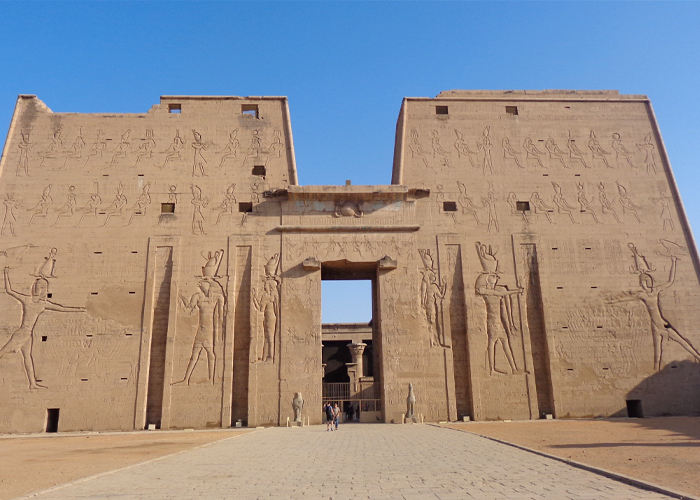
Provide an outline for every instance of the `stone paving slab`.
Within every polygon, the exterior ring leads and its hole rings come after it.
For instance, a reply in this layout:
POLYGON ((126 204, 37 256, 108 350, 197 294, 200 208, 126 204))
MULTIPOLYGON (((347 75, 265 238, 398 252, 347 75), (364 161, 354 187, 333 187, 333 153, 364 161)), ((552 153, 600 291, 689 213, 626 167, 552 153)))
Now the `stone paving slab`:
POLYGON ((41 500, 116 499, 122 500, 251 499, 289 499, 322 500, 361 499, 382 500, 533 499, 610 500, 665 499, 670 497, 647 491, 537 455, 470 434, 426 425, 350 424, 341 426, 339 432, 327 432, 323 426, 300 428, 271 428, 248 434, 36 495, 41 500))

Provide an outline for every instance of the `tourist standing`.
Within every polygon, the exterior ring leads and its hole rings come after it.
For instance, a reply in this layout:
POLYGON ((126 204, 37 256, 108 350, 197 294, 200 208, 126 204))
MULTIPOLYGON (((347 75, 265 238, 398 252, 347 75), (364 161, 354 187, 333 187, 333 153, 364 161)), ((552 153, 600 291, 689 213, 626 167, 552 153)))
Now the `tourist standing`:
POLYGON ((324 406, 325 418, 326 419, 327 431, 333 431, 333 419, 334 421, 333 409, 330 403, 326 403, 324 406))
POLYGON ((335 403, 335 405, 333 408, 333 413, 335 430, 339 430, 338 429, 340 414, 340 409, 338 403, 335 403))

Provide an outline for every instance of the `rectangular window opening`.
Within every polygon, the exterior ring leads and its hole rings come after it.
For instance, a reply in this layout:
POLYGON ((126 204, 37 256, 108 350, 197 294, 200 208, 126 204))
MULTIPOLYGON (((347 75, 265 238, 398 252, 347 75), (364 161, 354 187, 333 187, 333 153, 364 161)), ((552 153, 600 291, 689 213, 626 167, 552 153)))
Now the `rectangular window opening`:
POLYGON ((259 109, 258 105, 254 104, 243 104, 241 110, 242 114, 256 118, 259 118, 259 109))
POLYGON ((181 113, 181 104, 170 103, 168 106, 169 113, 181 113))
POLYGON ((266 170, 265 166, 259 165, 254 165, 252 169, 252 175, 257 176, 263 177, 263 179, 266 175, 266 170))
POLYGON ((243 202, 239 203, 239 212, 244 213, 252 213, 253 211, 253 203, 251 202, 243 202))
POLYGON ((517 201, 516 204, 516 209, 519 211, 530 211, 530 205, 528 201, 517 201))
POLYGON ((47 293, 47 298, 52 298, 52 293, 47 293))
POLYGON ((505 109, 506 109, 506 113, 512 115, 518 115, 518 110, 517 106, 506 106, 505 109))
POLYGON ((42 342, 46 342, 47 340, 47 336, 42 336, 41 339, 42 342))
POLYGON ((50 433, 56 433, 58 430, 59 416, 60 408, 50 408, 52 409, 47 409, 46 418, 45 432, 50 433))
POLYGON ((457 203, 452 201, 447 201, 443 202, 443 211, 448 212, 453 212, 457 211, 457 203))
MULTIPOLYGON (((161 213, 164 214, 173 214, 175 209, 175 203, 161 203, 161 213)), ((135 253, 137 252, 132 252, 135 253)))
POLYGON ((564 288, 560 286, 555 288, 559 289, 557 290, 561 290, 564 288))
POLYGON ((436 114, 439 115, 448 115, 449 112, 448 107, 449 106, 436 106, 436 114))

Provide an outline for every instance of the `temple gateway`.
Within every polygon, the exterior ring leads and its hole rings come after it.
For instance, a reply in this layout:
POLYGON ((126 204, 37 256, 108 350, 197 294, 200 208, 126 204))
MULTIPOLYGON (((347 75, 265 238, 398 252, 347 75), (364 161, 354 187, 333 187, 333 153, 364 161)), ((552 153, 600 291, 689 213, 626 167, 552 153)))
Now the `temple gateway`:
POLYGON ((5 291, 0 297, 0 432, 159 429, 286 425, 287 421, 321 422, 323 402, 337 402, 359 422, 446 421, 700 414, 700 325, 698 255, 649 98, 610 91, 451 91, 430 98, 404 98, 398 117, 391 185, 300 186, 298 180, 288 103, 285 97, 165 96, 145 114, 54 113, 34 95, 19 95, 0 163, 0 196, 5 204, 0 237, 5 291), (321 324, 322 280, 372 280, 372 321, 364 324, 321 324))

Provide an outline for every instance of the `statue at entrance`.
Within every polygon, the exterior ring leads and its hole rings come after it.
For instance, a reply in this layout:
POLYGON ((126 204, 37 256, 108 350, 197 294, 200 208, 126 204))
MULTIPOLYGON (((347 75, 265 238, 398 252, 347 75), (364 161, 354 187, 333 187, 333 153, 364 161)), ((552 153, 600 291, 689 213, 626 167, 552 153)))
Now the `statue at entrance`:
POLYGON ((415 418, 415 408, 416 398, 414 392, 412 383, 409 383, 409 393, 407 399, 407 406, 406 419, 415 418))
POLYGON ((294 397, 292 401, 292 407, 294 411, 294 421, 299 423, 303 422, 302 417, 302 410, 304 405, 304 401, 301 393, 297 392, 294 397))

